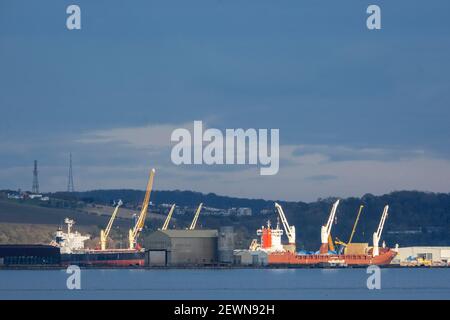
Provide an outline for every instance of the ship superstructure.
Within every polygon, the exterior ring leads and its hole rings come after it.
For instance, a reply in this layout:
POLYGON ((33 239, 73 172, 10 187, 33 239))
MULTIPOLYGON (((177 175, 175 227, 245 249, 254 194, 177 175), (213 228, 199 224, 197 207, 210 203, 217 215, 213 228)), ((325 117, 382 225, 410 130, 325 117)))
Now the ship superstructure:
POLYGON ((60 248, 60 252, 63 254, 69 254, 85 250, 85 241, 91 239, 90 235, 81 235, 78 231, 72 232, 72 228, 75 223, 75 221, 66 217, 64 221, 67 226, 67 233, 64 232, 61 227, 56 231, 54 240, 50 244, 60 248))

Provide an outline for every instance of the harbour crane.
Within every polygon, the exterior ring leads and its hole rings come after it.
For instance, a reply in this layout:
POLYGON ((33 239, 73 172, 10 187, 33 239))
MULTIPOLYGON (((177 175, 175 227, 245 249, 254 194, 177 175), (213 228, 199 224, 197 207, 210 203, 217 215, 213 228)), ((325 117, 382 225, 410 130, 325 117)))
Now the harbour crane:
POLYGON ((288 243, 291 245, 295 245, 296 239, 295 230, 295 226, 290 226, 287 220, 282 207, 277 203, 275 201, 275 206, 278 212, 284 228, 284 230, 288 238, 288 243))
POLYGON ((260 244, 259 244, 257 239, 253 239, 249 247, 250 252, 251 251, 255 251, 259 249, 260 248, 260 244))
POLYGON ((174 210, 176 205, 174 204, 173 204, 170 209, 167 217, 164 223, 162 228, 160 229, 163 230, 167 230, 174 210))
POLYGON ((340 200, 338 199, 333 205, 327 222, 326 225, 322 226, 321 229, 321 241, 320 254, 324 254, 328 253, 329 248, 328 241, 329 238, 331 233, 331 229, 336 213, 338 205, 340 200))
POLYGON ((364 205, 360 205, 360 207, 353 227, 352 232, 349 239, 347 244, 350 244, 352 241, 354 234, 355 234, 357 225, 359 221, 359 218, 364 207, 364 205))
POLYGON ((146 190, 146 193, 143 202, 140 214, 133 229, 129 229, 129 249, 135 249, 137 243, 137 239, 144 226, 148 210, 150 195, 152 190, 155 171, 154 167, 150 172, 149 178, 146 190))
POLYGON ((387 204, 384 208, 379 225, 377 230, 373 235, 373 254, 372 252, 373 257, 378 256, 379 254, 379 243, 384 226, 385 221, 388 215, 388 211, 389 207, 387 204))
POLYGON ((106 250, 106 245, 108 237, 112 227, 114 221, 116 217, 120 206, 122 206, 123 202, 120 200, 119 200, 112 214, 105 230, 101 230, 100 235, 100 242, 101 250, 106 250))
POLYGON ((354 235, 356 231, 356 228, 358 224, 360 216, 364 207, 364 205, 360 205, 358 213, 350 236, 348 242, 346 243, 337 238, 336 239, 335 243, 341 245, 342 247, 343 248, 348 246, 352 241, 354 235))
POLYGON ((203 205, 203 203, 200 203, 200 204, 197 209, 194 216, 193 220, 189 228, 189 230, 194 230, 196 226, 199 215, 203 205))
POLYGON ((330 251, 335 251, 336 247, 335 249, 335 244, 332 238, 331 232, 328 237, 328 247, 330 251))

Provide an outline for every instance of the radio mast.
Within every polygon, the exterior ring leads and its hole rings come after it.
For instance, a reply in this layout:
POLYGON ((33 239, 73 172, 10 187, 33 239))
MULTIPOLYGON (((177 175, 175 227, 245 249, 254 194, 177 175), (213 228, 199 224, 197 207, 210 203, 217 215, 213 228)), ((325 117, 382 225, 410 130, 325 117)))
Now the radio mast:
POLYGON ((72 167, 72 155, 70 152, 69 163, 69 169, 68 180, 68 184, 67 191, 70 192, 74 192, 73 174, 72 167))
POLYGON ((39 194, 39 190, 38 173, 37 164, 37 160, 34 160, 33 180, 32 189, 32 193, 35 194, 39 194))

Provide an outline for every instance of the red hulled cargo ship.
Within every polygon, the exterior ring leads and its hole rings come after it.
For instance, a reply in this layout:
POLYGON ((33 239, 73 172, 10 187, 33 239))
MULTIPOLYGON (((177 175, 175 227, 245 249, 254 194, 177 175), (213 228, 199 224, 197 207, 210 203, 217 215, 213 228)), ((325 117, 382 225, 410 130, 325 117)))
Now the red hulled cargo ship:
POLYGON ((141 248, 129 249, 106 249, 102 250, 85 248, 84 243, 86 240, 90 239, 90 235, 83 235, 76 231, 72 231, 73 220, 66 218, 65 221, 67 225, 67 233, 63 232, 60 227, 55 234, 55 237, 51 244, 53 246, 59 248, 60 254, 60 265, 65 266, 71 265, 86 266, 125 267, 136 266, 143 266, 145 262, 145 252, 141 248))
POLYGON ((120 206, 123 204, 121 200, 118 201, 105 230, 101 230, 100 235, 100 249, 91 249, 85 248, 84 242, 91 237, 88 235, 81 235, 78 231, 72 232, 74 221, 68 218, 64 219, 67 226, 67 233, 65 233, 59 228, 51 245, 59 248, 61 256, 61 265, 68 265, 73 264, 83 266, 104 266, 117 267, 144 266, 145 262, 145 251, 138 245, 137 240, 139 235, 143 228, 146 219, 155 172, 153 168, 150 172, 145 195, 140 214, 133 228, 129 230, 129 247, 126 249, 107 249, 106 246, 108 237, 120 206))
POLYGON ((305 254, 301 254, 289 252, 273 252, 268 254, 268 263, 271 265, 319 265, 342 266, 355 266, 378 265, 389 265, 397 253, 391 249, 387 248, 385 249, 380 249, 379 255, 375 256, 371 254, 305 254))
POLYGON ((258 244, 256 238, 252 243, 250 250, 260 250, 267 253, 267 260, 269 265, 304 266, 356 266, 379 265, 389 265, 397 254, 397 249, 386 248, 384 244, 379 249, 379 243, 384 225, 388 212, 388 205, 385 206, 377 231, 373 235, 373 246, 369 248, 368 244, 346 244, 345 253, 337 253, 330 249, 329 245, 332 223, 334 221, 339 201, 338 199, 333 205, 330 215, 326 224, 321 227, 321 239, 322 243, 319 251, 315 253, 297 253, 295 247, 295 227, 288 224, 287 220, 282 208, 279 204, 275 204, 276 209, 283 224, 284 230, 280 229, 279 224, 272 230, 269 220, 266 227, 262 227, 256 233, 261 237, 260 244, 258 244), (285 232, 289 241, 288 245, 281 245, 281 236, 285 232), (352 248, 352 250, 346 250, 352 248))
POLYGON ((96 266, 119 267, 144 266, 145 258, 145 252, 142 250, 114 249, 109 250, 87 250, 64 254, 61 254, 61 265, 66 266, 70 265, 87 266, 96 266))

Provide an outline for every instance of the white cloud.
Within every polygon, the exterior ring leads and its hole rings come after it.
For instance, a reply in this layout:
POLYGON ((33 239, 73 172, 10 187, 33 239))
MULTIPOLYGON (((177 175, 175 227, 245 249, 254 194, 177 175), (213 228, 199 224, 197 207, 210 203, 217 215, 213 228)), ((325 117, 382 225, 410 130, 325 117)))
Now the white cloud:
POLYGON ((193 126, 192 122, 187 124, 176 125, 170 124, 159 124, 136 127, 115 128, 106 130, 101 130, 85 133, 77 142, 88 144, 103 143, 109 143, 126 144, 138 148, 165 148, 170 147, 171 143, 170 139, 172 131, 180 127, 189 129, 193 126))
MULTIPOLYGON (((76 152, 75 175, 75 185, 78 190, 84 190, 104 188, 129 188, 144 189, 149 169, 154 165, 157 169, 155 188, 161 190, 185 189, 241 197, 308 201, 329 196, 360 196, 366 193, 381 194, 396 190, 410 189, 440 192, 450 192, 450 161, 419 149, 371 148, 361 148, 346 146, 308 145, 280 145, 280 170, 276 176, 260 176, 258 168, 251 166, 235 166, 231 168, 222 166, 176 166, 170 161, 171 131, 179 127, 191 129, 194 123, 184 124, 164 124, 102 130, 84 133, 76 142, 79 147, 76 152)), ((64 190, 67 183, 67 168, 65 162, 59 166, 40 166, 40 177, 42 189, 47 191, 64 190)), ((31 167, 11 167, 0 170, 0 188, 17 187, 30 188, 31 182, 31 167)))

